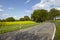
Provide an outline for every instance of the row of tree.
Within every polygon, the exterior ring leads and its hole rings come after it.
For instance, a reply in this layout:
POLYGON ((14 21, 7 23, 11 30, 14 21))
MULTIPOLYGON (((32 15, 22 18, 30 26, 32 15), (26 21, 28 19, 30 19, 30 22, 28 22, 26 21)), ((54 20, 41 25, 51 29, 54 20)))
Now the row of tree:
POLYGON ((3 22, 8 22, 6 21, 10 22, 13 21, 11 22, 16 21, 28 21, 32 20, 28 17, 30 16, 24 16, 24 18, 20 18, 19 20, 14 19, 13 17, 9 17, 5 19, 1 20, 0 21, 3 22))
POLYGON ((25 17, 18 19, 20 20, 16 20, 12 17, 7 18, 3 20, 0 20, 1 21, 28 21, 32 20, 37 22, 41 22, 45 21, 52 20, 58 16, 60 16, 60 11, 54 8, 49 11, 43 9, 39 10, 33 10, 35 11, 31 14, 31 18, 28 17, 30 16, 23 16, 25 17))
POLYGON ((52 20, 56 19, 57 16, 60 16, 60 11, 54 8, 49 11, 43 9, 39 10, 34 10, 33 14, 31 16, 32 20, 37 22, 41 22, 45 21, 52 20))

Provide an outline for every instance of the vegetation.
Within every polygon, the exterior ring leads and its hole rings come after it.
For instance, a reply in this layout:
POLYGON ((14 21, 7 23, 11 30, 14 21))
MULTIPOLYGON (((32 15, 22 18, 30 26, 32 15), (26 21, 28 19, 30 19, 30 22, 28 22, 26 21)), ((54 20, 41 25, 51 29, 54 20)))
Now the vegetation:
POLYGON ((28 27, 32 26, 30 25, 35 25, 36 24, 35 22, 40 22, 42 22, 52 20, 58 16, 60 16, 60 11, 56 9, 52 8, 54 9, 52 9, 49 11, 43 9, 39 10, 33 10, 35 11, 31 14, 31 18, 28 17, 30 16, 23 16, 25 17, 18 19, 20 20, 16 20, 12 17, 9 17, 5 19, 1 20, 0 18, 0 33, 3 33, 15 30, 22 29, 28 27), (20 28, 21 25, 22 28, 20 28), (34 22, 32 22, 34 21, 36 21, 34 22), (27 25, 28 25, 28 26, 27 27, 27 25))
POLYGON ((12 31, 18 30, 26 28, 31 27, 37 24, 36 22, 30 21, 22 21, 18 22, 0 22, 0 34, 12 31))
POLYGON ((51 19, 53 19, 57 17, 58 16, 60 16, 60 11, 56 9, 52 8, 54 9, 51 9, 49 13, 50 13, 51 19))
POLYGON ((33 14, 31 16, 32 20, 37 22, 41 22, 45 21, 52 20, 58 16, 60 16, 60 11, 56 9, 52 8, 54 9, 51 9, 48 13, 48 11, 43 9, 39 10, 34 10, 33 14))
POLYGON ((60 20, 56 20, 55 22, 56 26, 56 32, 55 39, 53 40, 60 40, 60 20))
POLYGON ((6 21, 14 21, 16 20, 12 17, 8 17, 10 18, 6 18, 6 21))
MULTIPOLYGON (((24 17, 19 19, 18 21, 28 21, 32 20, 36 22, 42 22, 55 19, 57 16, 60 16, 60 11, 54 8, 52 9, 48 12, 47 10, 42 9, 38 10, 34 10, 32 14, 31 13, 31 18, 28 17, 30 16, 24 16, 24 17)), ((0 19, 1 22, 8 21, 13 21, 11 22, 16 21, 18 20, 16 20, 12 17, 8 17, 8 18, 1 20, 0 19)))
POLYGON ((33 20, 34 21, 38 22, 42 22, 48 19, 48 11, 43 9, 41 10, 34 10, 33 15, 32 13, 31 17, 33 20))
POLYGON ((30 21, 30 20, 29 16, 24 16, 24 18, 20 18, 20 21, 30 21))

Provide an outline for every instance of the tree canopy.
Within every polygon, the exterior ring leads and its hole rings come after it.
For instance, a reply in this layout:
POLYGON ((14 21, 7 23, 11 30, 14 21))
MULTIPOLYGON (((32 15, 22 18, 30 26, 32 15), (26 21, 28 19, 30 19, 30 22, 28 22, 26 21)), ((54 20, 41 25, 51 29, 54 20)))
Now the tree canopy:
POLYGON ((30 21, 30 20, 29 16, 24 16, 24 18, 20 18, 20 21, 30 21))
POLYGON ((52 19, 53 19, 58 16, 60 16, 60 11, 54 8, 52 9, 51 9, 49 13, 50 13, 52 19))
POLYGON ((40 22, 47 20, 48 19, 47 15, 48 17, 48 11, 43 9, 39 10, 34 10, 33 15, 32 13, 31 17, 34 21, 38 22, 42 21, 40 22))
POLYGON ((8 17, 7 19, 6 17, 6 21, 14 21, 16 20, 12 17, 8 17))
POLYGON ((60 14, 59 10, 52 8, 54 9, 51 9, 48 13, 48 11, 43 9, 39 10, 33 10, 35 11, 31 14, 31 18, 33 21, 40 22, 41 22, 49 20, 53 20, 56 16, 60 16, 60 14))

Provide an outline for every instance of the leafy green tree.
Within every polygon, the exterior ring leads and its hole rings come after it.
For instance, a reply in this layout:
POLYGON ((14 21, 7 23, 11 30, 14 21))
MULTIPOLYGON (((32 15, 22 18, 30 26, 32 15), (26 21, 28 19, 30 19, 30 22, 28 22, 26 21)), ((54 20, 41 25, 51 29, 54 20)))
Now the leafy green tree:
POLYGON ((7 19, 6 17, 6 21, 14 21, 16 20, 12 17, 8 17, 7 19))
POLYGON ((24 18, 21 18, 18 20, 23 21, 24 21, 24 18))
POLYGON ((32 13, 31 18, 33 21, 40 22, 48 20, 48 11, 43 9, 39 10, 34 10, 33 15, 32 13))
POLYGON ((24 16, 24 18, 20 18, 20 21, 30 21, 30 20, 29 16, 24 16))
POLYGON ((60 16, 60 14, 59 10, 58 10, 54 8, 52 9, 51 9, 49 13, 50 13, 51 19, 53 19, 57 17, 58 16, 60 16))
POLYGON ((26 21, 30 21, 30 20, 29 16, 24 16, 24 20, 26 21))

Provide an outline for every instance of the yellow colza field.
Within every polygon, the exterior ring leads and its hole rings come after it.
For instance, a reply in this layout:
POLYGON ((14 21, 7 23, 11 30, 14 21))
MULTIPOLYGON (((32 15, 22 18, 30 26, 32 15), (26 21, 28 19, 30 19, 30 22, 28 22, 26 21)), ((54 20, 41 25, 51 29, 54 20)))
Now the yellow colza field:
POLYGON ((1 24, 4 25, 14 25, 17 24, 15 25, 26 24, 33 24, 37 22, 29 21, 19 21, 17 22, 0 22, 0 26, 1 24))
POLYGON ((19 21, 17 22, 0 22, 0 34, 12 31, 19 30, 26 28, 32 27, 33 26, 37 24, 36 22, 30 21, 19 21))

